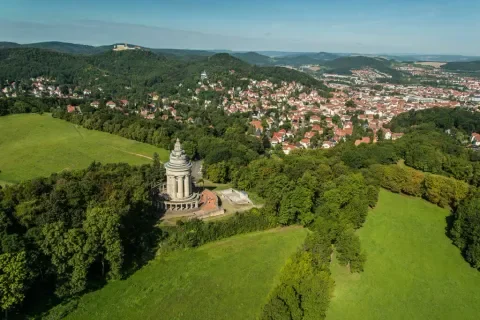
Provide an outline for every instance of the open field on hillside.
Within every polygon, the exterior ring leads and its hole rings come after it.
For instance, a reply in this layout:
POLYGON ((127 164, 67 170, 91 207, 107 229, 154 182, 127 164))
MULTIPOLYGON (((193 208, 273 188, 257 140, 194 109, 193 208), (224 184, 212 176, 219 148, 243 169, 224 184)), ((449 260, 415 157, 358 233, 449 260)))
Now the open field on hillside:
MULTIPOLYGON (((66 319, 171 319, 207 319, 212 320, 219 319, 240 320, 255 319, 266 302, 268 294, 278 280, 279 273, 286 261, 302 243, 307 233, 305 229, 297 227, 290 227, 241 235, 208 244, 196 249, 174 252, 165 257, 158 257, 126 280, 113 282, 99 290, 85 295, 81 298, 76 309, 66 319)), ((61 306, 51 311, 59 311, 61 306)))
POLYGON ((418 198, 411 198, 381 190, 378 206, 369 215, 363 228, 359 230, 362 246, 368 256, 364 272, 360 274, 349 274, 345 268, 333 262, 332 271, 336 283, 335 294, 328 312, 327 320, 362 319, 366 320, 373 319, 478 319, 480 312, 480 273, 466 263, 457 249, 445 234, 447 211, 418 198))
POLYGON ((11 183, 40 176, 47 176, 54 172, 70 169, 78 169, 87 167, 92 161, 99 161, 103 163, 124 162, 135 164, 149 163, 154 152, 160 155, 161 160, 166 160, 169 154, 166 150, 99 131, 91 131, 62 120, 52 118, 49 114, 23 114, 0 117, 0 183, 11 183))

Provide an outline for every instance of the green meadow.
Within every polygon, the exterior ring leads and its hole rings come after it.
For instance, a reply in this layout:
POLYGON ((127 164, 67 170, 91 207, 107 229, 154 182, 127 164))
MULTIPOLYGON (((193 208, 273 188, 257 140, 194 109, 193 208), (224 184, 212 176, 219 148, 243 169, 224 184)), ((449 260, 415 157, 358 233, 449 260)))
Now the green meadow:
POLYGON ((65 121, 53 118, 48 114, 20 114, 0 117, 0 184, 13 183, 23 180, 41 176, 47 176, 52 173, 64 170, 86 168, 92 161, 98 161, 104 163, 124 162, 135 165, 149 163, 153 153, 157 152, 162 160, 166 160, 169 154, 166 150, 106 133, 97 131, 88 130, 65 121))
POLYGON ((381 190, 378 206, 369 213, 366 223, 359 231, 362 248, 368 254, 364 272, 360 274, 349 274, 345 267, 341 267, 336 263, 332 263, 332 271, 336 284, 334 296, 327 314, 327 320, 363 319, 361 320, 408 319, 480 319, 480 272, 472 268, 464 260, 459 251, 445 234, 446 218, 449 214, 448 210, 442 209, 421 199, 395 194, 381 190))
MULTIPOLYGON (((179 250, 157 258, 125 280, 110 283, 101 289, 84 295, 79 299, 77 307, 65 319, 143 319, 189 319, 193 320, 204 319, 224 319, 235 320, 256 319, 267 300, 268 294, 278 281, 279 273, 289 257, 298 249, 305 239, 307 230, 299 227, 287 227, 240 235, 208 244, 195 249, 179 250)), ((63 310, 72 308, 72 303, 68 306, 58 306, 50 312, 64 317, 63 310)))

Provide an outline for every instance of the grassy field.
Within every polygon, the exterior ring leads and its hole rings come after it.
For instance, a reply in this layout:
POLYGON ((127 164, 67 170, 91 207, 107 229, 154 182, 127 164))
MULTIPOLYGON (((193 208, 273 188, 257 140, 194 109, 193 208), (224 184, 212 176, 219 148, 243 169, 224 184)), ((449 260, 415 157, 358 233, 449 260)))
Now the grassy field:
POLYGON ((461 256, 459 251, 445 234, 447 210, 441 209, 423 200, 395 194, 382 190, 377 208, 371 211, 364 226, 359 232, 363 248, 368 256, 363 274, 349 274, 345 268, 332 263, 332 270, 336 283, 335 295, 328 312, 327 320, 364 319, 480 319, 480 273, 468 265, 461 256))
POLYGON ((80 299, 77 309, 68 315, 67 319, 170 319, 204 319, 213 320, 217 319, 242 320, 255 319, 266 302, 268 294, 278 280, 279 272, 286 261, 303 242, 307 232, 304 228, 290 227, 241 235, 205 245, 200 248, 174 252, 165 257, 156 259, 124 281, 113 282, 98 291, 86 294, 80 299))
POLYGON ((162 160, 166 160, 168 156, 168 151, 150 145, 137 142, 103 132, 87 130, 65 121, 53 118, 48 114, 41 115, 35 114, 23 114, 0 117, 0 183, 11 183, 40 176, 47 176, 54 172, 58 172, 67 169, 74 169, 85 168, 94 160, 104 163, 125 162, 132 164, 139 164, 148 163, 154 152, 157 152, 162 160))

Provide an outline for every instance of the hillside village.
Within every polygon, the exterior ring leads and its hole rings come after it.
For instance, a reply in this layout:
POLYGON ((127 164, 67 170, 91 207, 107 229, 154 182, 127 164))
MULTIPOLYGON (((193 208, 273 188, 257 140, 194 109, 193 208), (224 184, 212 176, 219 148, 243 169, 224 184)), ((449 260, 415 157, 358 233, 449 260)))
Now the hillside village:
MULTIPOLYGON (((208 70, 201 73, 197 87, 189 89, 192 97, 161 97, 161 93, 151 92, 146 98, 146 103, 133 103, 126 99, 111 100, 93 99, 104 96, 102 87, 90 88, 69 88, 56 84, 55 80, 44 77, 31 78, 31 87, 21 90, 14 81, 0 90, 5 97, 16 97, 19 91, 23 94, 30 94, 36 97, 54 97, 64 99, 75 99, 88 101, 90 107, 97 108, 102 106, 128 114, 132 113, 148 119, 160 118, 164 120, 172 119, 176 121, 194 123, 194 119, 190 118, 184 119, 174 107, 179 103, 197 103, 199 107, 212 105, 212 101, 204 98, 205 94, 214 93, 220 97, 215 104, 227 113, 251 112, 251 133, 260 137, 267 137, 272 147, 279 148, 286 154, 298 148, 330 148, 353 134, 355 125, 359 125, 363 130, 362 138, 356 140, 355 144, 376 142, 378 138, 395 140, 403 135, 399 133, 394 133, 385 127, 395 115, 411 110, 419 110, 436 107, 445 107, 450 108, 463 107, 477 110, 480 103, 480 79, 463 76, 436 68, 426 68, 421 66, 407 64, 396 68, 400 71, 420 79, 427 84, 408 85, 389 83, 390 76, 375 69, 367 68, 352 71, 352 75, 324 74, 320 76, 330 91, 328 99, 317 90, 295 82, 283 82, 276 84, 268 80, 259 81, 251 79, 242 79, 248 84, 244 87, 228 88, 224 87, 221 81, 210 82, 208 78, 208 70), (434 82, 443 86, 431 86, 432 78, 434 82)), ((66 106, 68 112, 83 112, 79 106, 70 104, 66 106)))

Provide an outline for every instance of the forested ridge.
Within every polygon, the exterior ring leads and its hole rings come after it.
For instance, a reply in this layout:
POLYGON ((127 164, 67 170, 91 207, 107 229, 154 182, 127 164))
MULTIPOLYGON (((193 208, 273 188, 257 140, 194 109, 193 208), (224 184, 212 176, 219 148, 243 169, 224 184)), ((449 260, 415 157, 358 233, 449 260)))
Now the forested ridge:
POLYGON ((158 54, 145 50, 138 50, 119 52, 109 51, 93 55, 77 55, 32 48, 14 48, 10 49, 0 49, 0 83, 7 81, 19 81, 41 76, 53 78, 58 85, 72 85, 92 89, 101 87, 105 94, 119 98, 124 97, 135 98, 142 102, 148 93, 156 91, 165 96, 170 96, 176 94, 183 96, 191 96, 188 90, 193 90, 200 79, 200 74, 206 70, 210 81, 222 81, 224 87, 231 88, 242 84, 242 78, 249 78, 259 80, 270 80, 275 83, 282 81, 296 81, 308 86, 315 87, 326 92, 329 90, 319 81, 299 71, 278 67, 261 67, 253 66, 226 53, 221 53, 192 60, 185 60, 171 54, 158 54))
POLYGON ((476 72, 480 71, 480 61, 467 61, 465 62, 449 62, 441 67, 444 69, 454 71, 476 72))
POLYGON ((359 69, 369 67, 379 71, 390 75, 395 78, 400 78, 402 75, 402 73, 396 70, 391 67, 392 61, 382 58, 359 56, 353 56, 349 57, 341 57, 334 60, 329 61, 325 62, 325 66, 329 69, 329 72, 340 74, 350 74, 352 69, 359 69))
POLYGON ((98 47, 87 45, 78 44, 70 43, 55 41, 51 41, 47 42, 41 42, 25 44, 20 44, 12 42, 0 42, 0 49, 15 48, 34 48, 43 49, 60 52, 66 53, 81 54, 94 54, 103 52, 108 50, 112 50, 113 46, 102 46, 98 47))

